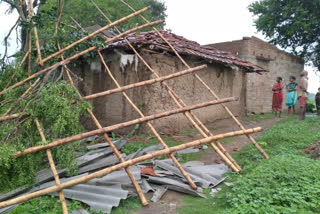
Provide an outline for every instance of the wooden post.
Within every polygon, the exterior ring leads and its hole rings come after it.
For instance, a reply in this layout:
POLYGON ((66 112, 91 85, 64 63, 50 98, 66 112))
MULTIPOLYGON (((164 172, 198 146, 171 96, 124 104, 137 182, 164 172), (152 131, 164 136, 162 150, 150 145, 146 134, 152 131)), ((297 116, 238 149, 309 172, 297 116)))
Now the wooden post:
MULTIPOLYGON (((184 65, 188 68, 190 68, 190 67, 184 60, 171 44, 154 26, 153 29, 166 43, 167 43, 171 49, 184 65)), ((234 115, 226 105, 222 105, 223 107, 230 116, 243 131, 245 129, 243 125, 241 123, 234 115)), ((268 156, 258 144, 252 136, 248 135, 247 136, 248 138, 266 159, 270 159, 269 158, 268 156)), ((200 81, 201 84, 205 86, 208 90, 215 98, 219 100, 219 98, 211 88, 196 74, 194 74, 196 78, 200 81)), ((135 11, 130 5, 123 0, 119 0, 133 11, 135 11)), ((149 21, 144 17, 140 14, 139 16, 147 23, 149 23, 149 21)))
MULTIPOLYGON (((1 92, 0 91, 0 96, 8 90, 11 89, 15 88, 36 77, 54 69, 62 65, 66 65, 67 64, 71 61, 91 51, 99 49, 96 47, 91 47, 74 55, 62 61, 48 67, 40 71, 21 81, 5 89, 1 92)), ((157 25, 163 22, 163 20, 159 20, 159 21, 152 22, 148 24, 142 25, 129 30, 112 38, 105 41, 107 43, 109 43, 127 35, 133 32, 152 26, 157 25)))
MULTIPOLYGON (((37 49, 38 58, 37 62, 38 60, 39 65, 43 66, 43 63, 41 55, 40 45, 38 36, 37 29, 35 26, 34 29, 33 27, 34 33, 35 41, 37 49)), ((33 7, 33 3, 32 0, 30 0, 28 1, 29 9, 30 21, 31 19, 34 15, 33 7)), ((32 21, 31 23, 34 25, 35 23, 32 21)))
MULTIPOLYGON (((224 148, 220 143, 221 142, 214 142, 218 145, 216 146, 212 143, 209 144, 221 157, 235 172, 239 172, 242 170, 241 168, 231 156, 224 148)), ((167 83, 163 83, 163 84, 166 88, 168 90, 169 94, 174 101, 177 105, 179 107, 186 106, 186 105, 178 96, 168 85, 167 83)), ((203 137, 208 137, 208 135, 204 132, 203 131, 194 120, 191 116, 196 116, 191 112, 185 112, 184 114, 191 123, 199 132, 203 137)), ((159 76, 148 64, 132 45, 125 37, 124 39, 129 46, 139 58, 152 73, 158 78, 159 78, 159 76)), ((110 24, 112 22, 94 2, 93 0, 91 0, 91 1, 98 10, 105 18, 110 24)), ((198 118, 195 118, 203 127, 204 125, 198 118)), ((121 32, 115 25, 114 27, 118 33, 122 33, 121 32)))
POLYGON ((6 201, 0 202, 0 208, 10 206, 15 204, 22 203, 35 198, 65 189, 78 184, 85 183, 95 178, 103 176, 126 167, 128 167, 143 161, 149 160, 153 158, 158 157, 162 155, 166 155, 177 151, 196 146, 204 144, 221 139, 228 137, 238 136, 240 135, 249 134, 262 131, 262 127, 257 127, 257 128, 240 131, 232 132, 221 134, 215 136, 202 139, 183 144, 158 151, 153 152, 118 164, 98 171, 85 176, 68 181, 59 185, 53 186, 31 193, 14 198, 6 201))
MULTIPOLYGON (((169 156, 180 171, 184 177, 185 177, 189 184, 193 189, 197 189, 197 187, 196 185, 190 177, 182 167, 178 161, 173 154, 170 153, 169 156)), ((166 143, 163 140, 155 129, 150 122, 146 122, 148 126, 156 137, 163 147, 163 148, 167 149, 168 147, 166 143)), ((119 89, 121 87, 117 81, 112 74, 109 68, 105 62, 103 57, 100 52, 99 50, 98 53, 103 64, 106 70, 110 77, 119 89)), ((143 113, 140 110, 132 101, 125 92, 122 92, 122 94, 130 104, 140 116, 142 118, 144 118, 145 117, 143 113)))
MULTIPOLYGON (((56 185, 58 186, 61 184, 59 176, 56 169, 55 164, 53 159, 52 154, 50 149, 47 149, 46 152, 49 162, 50 167, 54 177, 56 185)), ((62 210, 63 214, 68 214, 68 212, 65 198, 62 190, 59 191, 59 196, 60 202, 62 206, 62 210)), ((35 122, 37 127, 40 135, 43 142, 46 142, 46 139, 40 124, 39 120, 36 117, 35 122)))
POLYGON ((78 140, 80 140, 88 137, 105 133, 113 131, 119 129, 123 128, 140 123, 141 123, 165 117, 176 114, 181 113, 195 109, 206 107, 213 105, 216 105, 223 102, 229 102, 238 100, 238 98, 232 97, 230 98, 226 98, 224 99, 211 101, 193 105, 156 114, 133 120, 110 126, 102 128, 72 136, 61 139, 59 139, 45 145, 40 145, 28 148, 22 151, 23 152, 19 151, 12 157, 18 157, 44 150, 50 148, 51 148, 68 143, 78 140))

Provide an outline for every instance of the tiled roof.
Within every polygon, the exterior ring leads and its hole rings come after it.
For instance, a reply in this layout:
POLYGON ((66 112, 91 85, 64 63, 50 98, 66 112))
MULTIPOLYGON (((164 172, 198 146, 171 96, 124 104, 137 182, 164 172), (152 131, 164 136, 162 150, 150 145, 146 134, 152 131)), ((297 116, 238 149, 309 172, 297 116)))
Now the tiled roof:
MULTIPOLYGON (((248 72, 266 72, 266 70, 260 67, 242 59, 228 52, 218 50, 212 47, 202 46, 194 41, 188 40, 181 36, 165 31, 161 31, 162 35, 170 42, 181 55, 186 55, 198 57, 202 58, 210 62, 218 63, 226 65, 233 65, 242 68, 248 72)), ((170 48, 165 41, 163 41, 157 33, 153 31, 149 31, 151 32, 135 33, 130 34, 126 37, 134 47, 139 48, 145 48, 153 50, 165 50, 169 52, 172 52, 170 48)), ((116 41, 108 45, 105 49, 109 49, 122 47, 129 49, 129 47, 123 38, 116 41)))

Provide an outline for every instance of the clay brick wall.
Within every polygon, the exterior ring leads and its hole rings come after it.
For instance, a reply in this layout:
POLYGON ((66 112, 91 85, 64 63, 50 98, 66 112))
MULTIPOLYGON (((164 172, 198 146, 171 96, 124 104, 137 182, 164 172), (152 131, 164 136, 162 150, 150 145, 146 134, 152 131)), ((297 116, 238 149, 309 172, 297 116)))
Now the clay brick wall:
MULTIPOLYGON (((250 73, 246 74, 246 111, 249 113, 263 113, 272 111, 272 87, 275 81, 278 76, 282 77, 285 83, 288 84, 290 75, 296 76, 298 82, 299 80, 299 74, 304 68, 304 61, 300 58, 280 50, 275 46, 254 37, 246 37, 242 40, 209 45, 218 49, 231 52, 235 54, 239 57, 264 68, 269 71, 269 72, 262 75, 250 73)), ((287 92, 284 89, 284 98, 283 107, 286 111, 285 101, 287 92)))
MULTIPOLYGON (((232 97, 239 97, 238 101, 227 103, 226 104, 236 116, 241 116, 245 114, 245 72, 242 70, 229 68, 216 64, 208 64, 208 68, 196 72, 221 98, 232 97)), ((118 123, 135 119, 139 116, 120 93, 116 93, 111 95, 92 100, 93 111, 103 126, 113 125, 118 123)), ((136 105, 140 103, 144 103, 143 112, 146 116, 178 108, 172 100, 167 91, 161 83, 154 84, 127 90, 126 92, 136 105)), ((83 95, 87 95, 111 89, 116 87, 108 75, 104 71, 104 67, 98 59, 87 65, 77 69, 72 70, 84 80, 76 84, 83 95)), ((166 81, 172 88, 184 101, 187 105, 191 105, 214 100, 214 98, 208 91, 191 73, 190 74, 166 81)), ((104 55, 109 67, 113 74, 122 86, 150 79, 155 78, 147 68, 139 61, 136 67, 134 62, 126 66, 123 72, 120 67, 120 56, 113 52, 105 52, 104 55)), ((143 56, 148 63, 162 76, 168 75, 186 69, 183 65, 177 58, 170 55, 162 54, 144 54, 143 56)), ((156 129, 163 132, 168 131, 178 131, 191 128, 192 126, 183 114, 179 114, 151 121, 156 129)), ((192 111, 205 123, 210 123, 216 120, 228 118, 230 117, 220 105, 216 105, 192 111)), ((197 59, 188 57, 186 60, 192 67, 207 63, 197 59)), ((84 120, 83 122, 88 130, 94 129, 94 124, 89 120, 84 120)), ((135 127, 133 126, 116 131, 120 134, 127 134, 135 127)), ((148 132, 149 128, 144 123, 139 130, 141 132, 148 132)))

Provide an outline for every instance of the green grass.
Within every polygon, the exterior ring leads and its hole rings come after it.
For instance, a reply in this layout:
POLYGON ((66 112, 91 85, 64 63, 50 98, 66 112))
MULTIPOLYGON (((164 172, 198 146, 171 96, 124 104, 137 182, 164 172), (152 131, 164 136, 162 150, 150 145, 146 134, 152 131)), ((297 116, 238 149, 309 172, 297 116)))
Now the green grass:
POLYGON ((183 205, 179 210, 180 214, 215 213, 223 214, 250 213, 268 214, 299 213, 303 214, 320 213, 320 161, 311 159, 302 152, 302 150, 320 139, 320 117, 307 118, 304 122, 297 122, 295 117, 289 119, 283 120, 267 131, 261 136, 257 140, 270 157, 269 160, 264 159, 256 149, 251 145, 246 146, 242 151, 235 153, 234 157, 244 170, 242 174, 229 173, 228 182, 232 182, 236 185, 229 187, 222 185, 222 190, 213 198, 209 196, 207 199, 201 199, 187 195, 183 200, 183 205))
MULTIPOLYGON (((38 198, 29 201, 26 203, 22 205, 17 206, 14 210, 10 211, 9 214, 36 214, 34 213, 41 214, 61 214, 62 210, 61 205, 59 201, 58 202, 59 198, 54 196, 46 196, 38 198)), ((74 201, 68 205, 68 211, 70 211, 78 209, 82 207, 80 202, 74 201)))

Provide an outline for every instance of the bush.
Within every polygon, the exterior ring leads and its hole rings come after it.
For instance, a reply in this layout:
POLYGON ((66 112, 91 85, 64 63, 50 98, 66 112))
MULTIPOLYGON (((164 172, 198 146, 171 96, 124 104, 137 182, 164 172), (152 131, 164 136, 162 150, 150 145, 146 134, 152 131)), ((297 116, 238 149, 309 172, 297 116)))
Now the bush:
MULTIPOLYGON (((26 148, 47 143, 42 142, 38 131, 34 122, 34 118, 38 118, 42 125, 45 133, 46 139, 49 142, 55 139, 73 135, 83 132, 84 128, 79 124, 80 117, 86 113, 86 108, 91 107, 88 103, 80 100, 72 87, 64 81, 61 81, 56 84, 49 83, 36 95, 31 96, 23 100, 19 104, 21 110, 25 109, 26 112, 32 114, 32 116, 27 116, 18 120, 13 120, 0 123, 0 192, 8 191, 12 189, 23 185, 30 184, 34 181, 34 177, 37 171, 45 166, 48 167, 48 164, 43 165, 43 160, 47 160, 45 152, 38 152, 23 157, 11 158, 17 151, 22 151, 26 148), (77 101, 76 105, 69 104, 72 99, 77 101), (37 100, 32 102, 33 98, 37 100)), ((67 167, 69 175, 75 172, 74 150, 78 147, 78 142, 61 146, 52 149, 53 157, 59 167, 67 167)), ((22 88, 8 91, 2 98, 4 100, 11 100, 20 96, 22 88)), ((0 111, 2 115, 11 105, 11 102, 7 105, 3 105, 0 111)))

